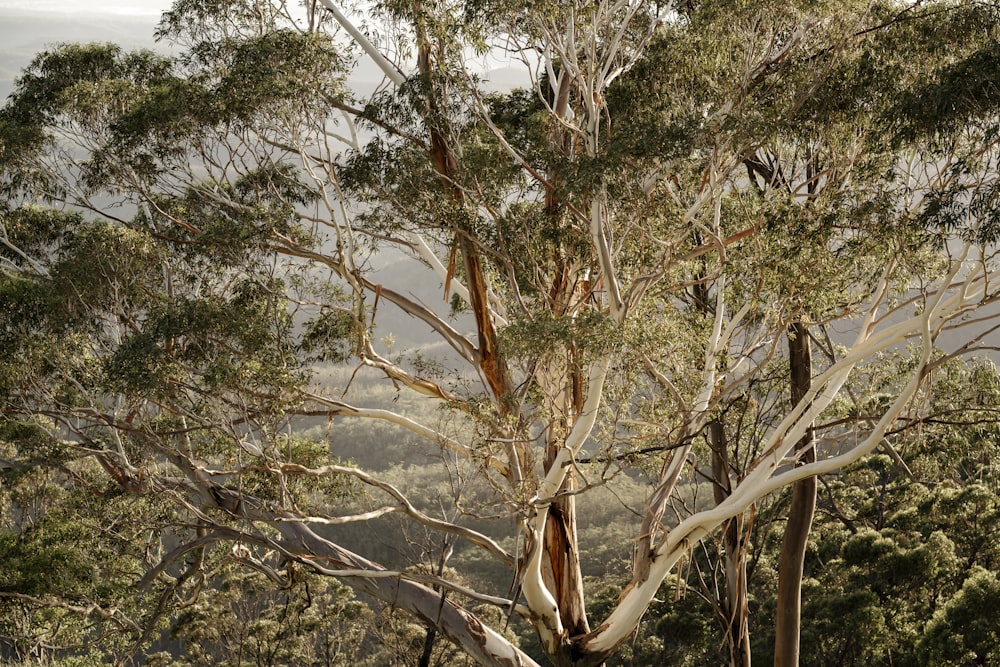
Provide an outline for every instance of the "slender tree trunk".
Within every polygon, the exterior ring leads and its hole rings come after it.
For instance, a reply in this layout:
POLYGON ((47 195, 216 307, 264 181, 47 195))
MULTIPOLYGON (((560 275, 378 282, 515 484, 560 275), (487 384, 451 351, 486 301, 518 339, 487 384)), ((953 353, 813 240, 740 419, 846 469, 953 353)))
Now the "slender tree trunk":
MULTIPOLYGON (((817 483, 814 476, 794 483, 791 504, 780 556, 775 637, 775 667, 793 667, 799 665, 801 613, 801 586, 807 542, 816 505, 817 483)), ((811 384, 811 352, 807 327, 800 322, 791 325, 788 332, 791 394, 793 406, 803 399, 811 384)), ((813 444, 813 431, 811 427, 796 445, 795 450, 799 457, 797 466, 815 461, 815 450, 813 444)))
MULTIPOLYGON (((729 650, 731 667, 750 667, 751 661, 745 542, 743 538, 744 514, 740 513, 723 524, 723 537, 725 589, 725 597, 716 601, 725 620, 723 631, 729 650)), ((717 418, 708 423, 707 435, 712 453, 713 489, 714 500, 717 506, 730 496, 732 487, 729 458, 729 443, 723 422, 717 418)), ((697 308, 707 315, 711 315, 712 307, 709 302, 709 292, 705 279, 708 271, 702 271, 699 282, 692 288, 697 308)))
POLYGON ((418 663, 418 667, 430 667, 430 661, 431 659, 436 636, 436 630, 432 628, 428 628, 426 634, 422 653, 418 663))
MULTIPOLYGON (((730 655, 730 667, 751 667, 751 648, 749 631, 746 560, 745 542, 742 538, 744 526, 744 515, 740 514, 726 522, 723 529, 723 545, 724 551, 726 596, 719 603, 726 622, 725 633, 730 655)), ((723 502, 731 493, 727 444, 723 422, 714 419, 707 427, 713 456, 714 497, 716 504, 723 502)))

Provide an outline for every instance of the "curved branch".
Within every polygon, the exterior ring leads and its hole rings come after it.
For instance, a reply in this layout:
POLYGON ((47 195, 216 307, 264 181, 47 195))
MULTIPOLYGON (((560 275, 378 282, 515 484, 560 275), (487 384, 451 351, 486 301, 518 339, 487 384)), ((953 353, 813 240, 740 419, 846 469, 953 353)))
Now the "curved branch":
POLYGON ((711 509, 690 516, 675 527, 651 555, 649 577, 642 582, 634 581, 623 595, 619 604, 598 630, 580 639, 585 651, 606 656, 633 630, 668 572, 691 546, 727 520, 744 511, 762 497, 806 477, 831 472, 857 460, 879 444, 890 426, 917 392, 932 358, 935 326, 956 317, 976 291, 971 288, 977 282, 971 274, 962 283, 954 283, 969 249, 968 244, 961 256, 941 282, 942 288, 931 294, 924 312, 887 329, 893 335, 872 331, 876 308, 881 302, 888 282, 884 280, 862 325, 856 342, 850 353, 814 380, 814 385, 770 436, 766 447, 748 473, 725 500, 711 509), (907 384, 864 441, 841 455, 777 472, 784 463, 786 454, 800 438, 806 426, 832 402, 849 373, 861 360, 906 338, 914 331, 919 332, 923 343, 920 362, 912 372, 907 384), (945 299, 949 288, 958 290, 958 295, 945 299))
MULTIPOLYGON (((539 667, 535 661, 499 634, 484 624, 474 615, 445 597, 441 593, 395 573, 387 574, 385 568, 316 534, 309 525, 290 512, 272 509, 260 500, 239 490, 226 487, 216 481, 204 470, 178 451, 167 448, 150 439, 150 445, 168 457, 187 477, 186 491, 194 495, 206 505, 223 511, 236 518, 268 524, 281 535, 281 542, 231 529, 237 539, 246 539, 259 543, 263 541, 285 553, 324 571, 343 577, 343 581, 353 588, 415 616, 462 648, 467 654, 481 664, 493 667, 539 667)), ((512 602, 493 597, 492 602, 512 607, 512 602)))
POLYGON ((320 565, 316 562, 321 559, 314 557, 301 557, 318 572, 325 575, 344 579, 356 577, 370 579, 400 579, 443 588, 460 594, 471 599, 507 609, 513 609, 523 615, 527 615, 529 611, 522 605, 517 605, 511 600, 481 593, 469 588, 434 575, 429 575, 416 572, 385 570, 374 572, 370 570, 329 569, 320 565))
MULTIPOLYGON (((342 474, 354 477, 366 484, 379 489, 391 496, 399 503, 399 509, 419 523, 429 528, 452 534, 463 538, 489 552, 507 565, 514 565, 515 559, 496 542, 490 538, 476 531, 445 521, 435 519, 416 509, 398 489, 389 483, 382 481, 359 469, 347 466, 329 465, 316 468, 309 468, 298 464, 284 463, 277 466, 280 471, 316 476, 323 476, 331 474, 342 474)), ((301 518, 290 515, 292 520, 301 521, 301 518)))
MULTIPOLYGON (((370 408, 359 408, 340 400, 330 398, 310 392, 304 392, 303 396, 308 399, 331 409, 323 414, 329 414, 382 420, 395 424, 436 443, 467 459, 471 459, 479 452, 467 446, 409 418, 389 410, 370 408)), ((488 466, 506 476, 508 468, 505 464, 491 456, 487 461, 488 466)))

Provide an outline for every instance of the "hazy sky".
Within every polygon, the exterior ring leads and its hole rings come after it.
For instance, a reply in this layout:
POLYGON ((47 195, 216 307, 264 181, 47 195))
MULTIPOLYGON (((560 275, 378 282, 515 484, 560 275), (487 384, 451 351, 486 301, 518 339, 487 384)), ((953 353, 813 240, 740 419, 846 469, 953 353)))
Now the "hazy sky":
POLYGON ((105 14, 141 16, 145 15, 155 17, 170 7, 172 0, 19 0, 0 0, 0 9, 12 9, 42 12, 55 12, 63 14, 79 14, 96 15, 105 14))
MULTIPOLYGON (((0 0, 0 105, 12 89, 12 82, 38 52, 59 43, 72 42, 105 41, 118 43, 128 48, 166 48, 154 43, 153 36, 155 26, 161 14, 172 6, 172 0, 0 0)), ((525 84, 525 76, 519 66, 515 73, 507 73, 512 64, 487 58, 478 69, 491 72, 492 87, 502 89, 525 84)), ((369 60, 362 59, 352 78, 354 85, 363 87, 381 80, 382 75, 369 60)))

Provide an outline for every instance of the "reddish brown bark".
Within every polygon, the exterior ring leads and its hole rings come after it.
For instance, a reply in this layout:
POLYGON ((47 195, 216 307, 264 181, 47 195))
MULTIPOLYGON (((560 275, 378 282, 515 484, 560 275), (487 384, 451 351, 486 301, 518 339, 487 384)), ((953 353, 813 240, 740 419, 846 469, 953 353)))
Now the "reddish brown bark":
MULTIPOLYGON (((502 411, 511 389, 510 379, 506 366, 497 349, 497 337, 489 309, 487 282, 480 252, 467 229, 456 228, 456 242, 462 257, 465 273, 464 277, 469 293, 470 306, 477 326, 478 342, 477 351, 481 370, 502 411)), ((432 75, 433 61, 433 45, 419 19, 422 9, 419 2, 414 4, 414 13, 418 18, 416 27, 418 47, 418 68, 427 86, 426 101, 430 140, 430 157, 443 186, 449 193, 453 201, 460 207, 464 204, 465 196, 456 179, 457 165, 447 137, 437 118, 439 108, 438 95, 444 92, 436 90, 432 75)))
MULTIPOLYGON (((575 475, 570 471, 561 489, 566 493, 553 502, 548 511, 544 537, 546 583, 555 597, 563 624, 570 637, 586 634, 591 630, 587 619, 576 529, 575 495, 571 493, 577 489, 575 475)), ((561 438, 557 438, 547 445, 545 465, 546 472, 550 468, 561 445, 561 438)))

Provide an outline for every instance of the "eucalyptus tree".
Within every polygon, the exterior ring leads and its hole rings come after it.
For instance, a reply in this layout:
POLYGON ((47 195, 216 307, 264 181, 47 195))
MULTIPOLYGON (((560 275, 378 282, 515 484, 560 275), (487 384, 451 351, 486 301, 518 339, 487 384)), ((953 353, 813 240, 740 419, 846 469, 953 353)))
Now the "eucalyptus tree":
MULTIPOLYGON (((93 457, 121 489, 170 504, 181 516, 162 539, 179 542, 143 577, 189 595, 213 543, 233 545, 222 553, 286 585, 302 565, 406 612, 483 664, 537 664, 502 631, 514 614, 534 627, 545 659, 556 665, 599 665, 630 637, 669 574, 701 540, 731 526, 737 545, 757 502, 790 484, 838 469, 874 450, 920 394, 925 376, 943 358, 973 352, 992 331, 996 180, 995 91, 980 66, 995 59, 996 10, 972 3, 712 3, 432 1, 374 3, 362 19, 330 0, 285 3, 178 0, 160 27, 181 53, 171 58, 104 45, 66 46, 40 55, 23 74, 0 119, 3 174, 3 419, 39 429, 79 456, 93 457), (478 485, 474 509, 458 494, 439 517, 378 476, 355 466, 324 460, 323 444, 296 438, 291 425, 297 415, 382 421, 423 438, 478 485), (589 619, 576 524, 576 497, 623 474, 647 474, 650 486, 635 528, 631 562, 619 599, 602 619, 589 619), (393 513, 502 564, 509 579, 478 589, 448 574, 446 547, 434 568, 388 569, 334 539, 333 527, 393 513), (783 335, 840 328, 839 345, 750 429, 730 437, 703 436, 726 422, 729 405, 751 406, 784 360, 783 335), (842 408, 851 374, 881 353, 906 348, 910 364, 871 417, 809 446, 797 447, 820 416, 842 408), (347 362, 439 407, 437 421, 348 401, 347 392, 309 379, 320 362, 347 362), (440 373, 422 357, 386 353, 379 328, 394 307, 434 333, 459 369, 440 373), (384 280, 372 253, 416 266, 443 297, 436 305, 384 280), (502 54, 524 68, 525 89, 491 94, 481 79, 482 61, 502 54), (348 481, 384 498, 382 505, 354 515, 336 511, 348 481), (374 62, 385 80, 365 97, 344 83, 355 61, 374 62), (723 490, 707 505, 685 505, 704 470, 723 490), (473 605, 499 607, 500 615, 474 613, 473 605), (959 337, 941 350, 943 333, 959 337)), ((28 442, 5 436, 7 466, 39 462, 28 442)), ((750 654, 742 636, 732 662, 750 654)), ((739 596, 731 596, 729 614, 741 614, 739 596)))

